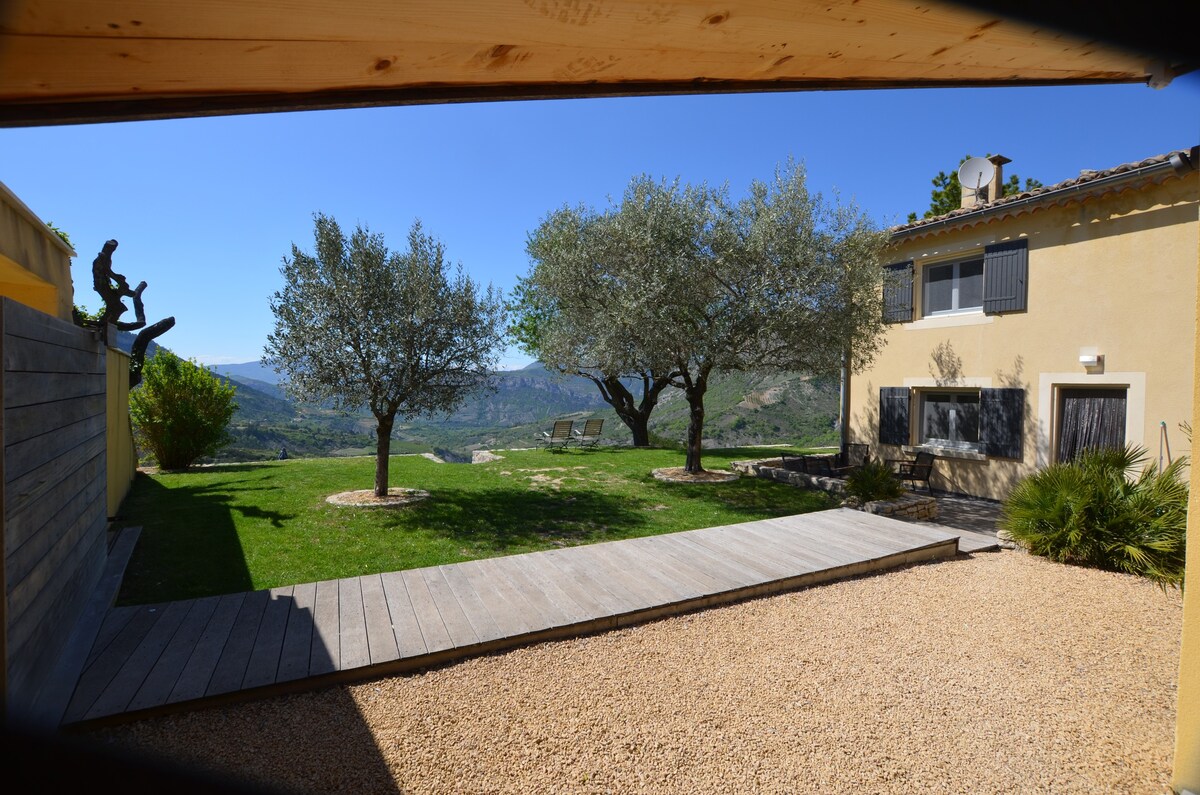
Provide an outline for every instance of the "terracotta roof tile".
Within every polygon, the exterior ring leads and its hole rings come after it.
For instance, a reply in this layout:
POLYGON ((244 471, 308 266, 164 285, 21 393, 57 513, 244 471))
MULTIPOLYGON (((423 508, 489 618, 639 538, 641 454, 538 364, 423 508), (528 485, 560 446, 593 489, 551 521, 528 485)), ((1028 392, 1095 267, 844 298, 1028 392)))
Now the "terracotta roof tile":
POLYGON ((957 209, 945 214, 891 227, 888 231, 894 234, 916 229, 960 216, 1001 207, 1025 199, 1053 193, 1062 190, 1168 161, 1172 155, 1181 153, 1193 158, 1196 148, 1177 150, 1138 161, 1122 164, 1102 171, 1082 170, 1077 177, 1030 191, 1024 191, 971 207, 957 209))

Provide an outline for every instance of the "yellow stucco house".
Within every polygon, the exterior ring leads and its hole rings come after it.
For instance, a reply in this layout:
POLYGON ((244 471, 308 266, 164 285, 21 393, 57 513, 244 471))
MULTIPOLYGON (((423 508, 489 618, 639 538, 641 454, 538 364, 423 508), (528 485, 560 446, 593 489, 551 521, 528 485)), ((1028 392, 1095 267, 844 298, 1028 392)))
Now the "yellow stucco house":
POLYGON ((995 196, 1006 158, 993 156, 994 178, 977 193, 965 189, 962 209, 892 229, 885 286, 886 345, 871 368, 853 379, 850 410, 850 440, 869 442, 874 456, 898 460, 926 450, 937 455, 932 488, 1002 500, 1018 480, 1050 462, 1069 460, 1083 447, 1132 443, 1147 447, 1152 458, 1189 452, 1190 444, 1180 426, 1192 418, 1193 350, 1200 211, 1200 147, 1128 163, 1013 196, 995 196))

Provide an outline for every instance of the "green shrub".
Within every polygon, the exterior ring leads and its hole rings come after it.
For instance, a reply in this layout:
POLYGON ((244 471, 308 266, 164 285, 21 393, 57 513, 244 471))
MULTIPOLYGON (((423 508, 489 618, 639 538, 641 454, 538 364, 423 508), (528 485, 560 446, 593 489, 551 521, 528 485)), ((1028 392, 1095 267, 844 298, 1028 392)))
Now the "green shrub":
POLYGON ((1020 481, 1003 506, 1001 524, 1014 539, 1034 553, 1061 562, 1078 564, 1144 576, 1162 586, 1183 587, 1188 488, 1181 475, 1186 460, 1178 459, 1159 473, 1156 467, 1144 468, 1146 449, 1129 445, 1121 450, 1096 450, 1085 452, 1075 462, 1050 466, 1020 481), (1141 470, 1135 478, 1129 473, 1141 470))
POLYGON ((163 348, 145 364, 142 383, 130 392, 130 413, 140 447, 150 450, 161 469, 186 469, 199 458, 213 454, 230 441, 226 428, 238 406, 232 401, 236 390, 193 362, 183 360, 163 348))
POLYGON ((847 493, 862 502, 894 499, 903 494, 904 488, 892 469, 886 462, 868 457, 862 466, 850 472, 847 478, 847 493))

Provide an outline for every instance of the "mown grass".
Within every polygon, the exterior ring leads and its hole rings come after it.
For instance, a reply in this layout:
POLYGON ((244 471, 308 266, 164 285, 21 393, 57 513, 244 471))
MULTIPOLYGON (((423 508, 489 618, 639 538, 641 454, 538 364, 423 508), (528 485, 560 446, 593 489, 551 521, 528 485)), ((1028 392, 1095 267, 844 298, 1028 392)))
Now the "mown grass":
MULTIPOLYGON (((292 460, 219 466, 187 472, 139 476, 122 509, 122 521, 144 528, 120 593, 121 604, 138 604, 265 588, 728 524, 832 507, 826 495, 747 476, 729 484, 670 484, 652 479, 651 469, 684 463, 678 450, 604 449, 505 451, 503 460, 484 464, 439 464, 420 457, 396 457, 391 460, 390 485, 429 490, 428 500, 400 509, 337 508, 324 502, 328 494, 372 487, 374 458, 292 460)), ((704 452, 705 469, 723 469, 733 460, 763 457, 774 452, 747 448, 704 452)))

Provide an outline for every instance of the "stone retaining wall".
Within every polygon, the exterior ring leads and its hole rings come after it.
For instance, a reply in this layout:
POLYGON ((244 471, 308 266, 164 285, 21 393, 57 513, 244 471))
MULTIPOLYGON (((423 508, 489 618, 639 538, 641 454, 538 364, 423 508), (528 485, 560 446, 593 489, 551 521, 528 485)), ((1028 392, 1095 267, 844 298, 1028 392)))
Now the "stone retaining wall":
POLYGON ((866 503, 861 509, 867 512, 899 519, 903 519, 923 521, 935 521, 938 517, 938 506, 935 498, 912 493, 908 493, 894 500, 888 501, 874 501, 866 503))
POLYGON ((840 478, 818 476, 787 470, 782 467, 782 458, 732 462, 730 468, 740 473, 777 481, 800 487, 826 491, 837 494, 845 494, 845 480, 840 478))
MULTIPOLYGON (((821 490, 841 495, 846 493, 846 481, 841 478, 816 476, 784 469, 780 458, 732 462, 729 466, 735 471, 804 488, 821 490)), ((937 501, 932 497, 909 492, 894 500, 869 502, 861 506, 846 506, 856 507, 867 512, 899 519, 926 521, 935 521, 938 517, 937 501)))

